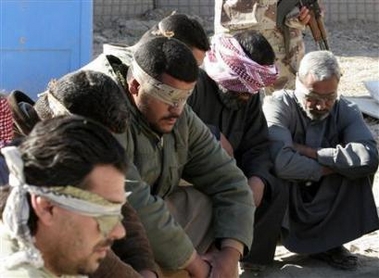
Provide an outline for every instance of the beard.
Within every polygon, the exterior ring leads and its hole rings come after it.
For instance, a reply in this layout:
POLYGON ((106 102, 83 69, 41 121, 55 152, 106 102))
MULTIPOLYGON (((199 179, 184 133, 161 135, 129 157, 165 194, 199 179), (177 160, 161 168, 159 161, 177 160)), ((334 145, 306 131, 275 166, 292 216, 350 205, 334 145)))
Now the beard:
POLYGON ((307 109, 305 108, 304 110, 307 116, 312 120, 317 121, 321 121, 328 117, 329 113, 330 112, 320 113, 312 113, 312 110, 307 109))
POLYGON ((303 111, 304 111, 308 118, 309 118, 314 121, 321 121, 328 117, 329 113, 329 111, 325 110, 325 112, 321 112, 321 111, 315 113, 315 112, 312 113, 313 110, 309 109, 305 104, 305 98, 302 98, 298 97, 299 99, 299 101, 298 101, 303 111))

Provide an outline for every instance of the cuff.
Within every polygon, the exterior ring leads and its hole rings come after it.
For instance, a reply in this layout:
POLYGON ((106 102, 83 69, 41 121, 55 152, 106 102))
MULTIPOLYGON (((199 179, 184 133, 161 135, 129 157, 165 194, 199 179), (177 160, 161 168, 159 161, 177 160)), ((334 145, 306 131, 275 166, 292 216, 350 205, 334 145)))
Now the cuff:
POLYGON ((238 240, 232 239, 223 239, 221 243, 221 249, 225 248, 226 247, 230 247, 235 249, 240 253, 240 257, 242 258, 244 249, 244 245, 240 242, 238 240))
POLYGON ((335 149, 333 148, 321 148, 317 150, 317 161, 322 165, 326 166, 330 166, 334 165, 334 159, 335 149))

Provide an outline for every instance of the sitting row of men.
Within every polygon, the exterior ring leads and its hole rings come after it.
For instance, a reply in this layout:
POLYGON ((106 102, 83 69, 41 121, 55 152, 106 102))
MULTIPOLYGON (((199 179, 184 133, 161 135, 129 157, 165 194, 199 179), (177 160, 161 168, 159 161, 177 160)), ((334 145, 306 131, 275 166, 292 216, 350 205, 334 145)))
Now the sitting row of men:
POLYGON ((1 149, 10 171, 9 185, 1 188, 0 262, 0 277, 59 277, 63 275, 99 277, 179 277, 184 271, 191 277, 238 277, 238 265, 247 270, 260 270, 273 262, 278 239, 290 251, 309 255, 342 269, 355 269, 358 264, 357 258, 342 245, 379 228, 379 222, 370 180, 378 168, 378 152, 376 143, 358 108, 338 93, 341 71, 335 56, 330 51, 313 51, 304 56, 297 72, 295 89, 278 91, 262 100, 262 89, 274 83, 278 75, 274 51, 266 39, 256 31, 214 35, 210 42, 201 25, 194 19, 182 14, 175 14, 164 19, 145 34, 135 46, 125 48, 125 55, 103 53, 85 67, 51 82, 35 103, 26 95, 19 91, 12 92, 7 99, 13 114, 16 140, 1 149))

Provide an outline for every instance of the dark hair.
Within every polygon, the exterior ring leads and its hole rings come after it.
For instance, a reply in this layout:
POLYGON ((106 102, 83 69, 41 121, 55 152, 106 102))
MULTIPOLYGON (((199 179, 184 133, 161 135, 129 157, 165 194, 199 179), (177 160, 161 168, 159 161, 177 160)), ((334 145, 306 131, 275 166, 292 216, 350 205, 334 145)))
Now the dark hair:
POLYGON ((176 39, 164 37, 156 37, 146 42, 139 47, 134 54, 134 59, 145 72, 158 80, 161 80, 161 75, 165 73, 175 78, 185 82, 195 82, 197 79, 199 71, 197 63, 190 49, 183 43, 176 39))
POLYGON ((151 28, 141 37, 140 41, 141 43, 145 42, 149 40, 155 36, 160 36, 165 34, 162 33, 171 33, 173 38, 175 38, 186 44, 189 48, 197 48, 204 51, 208 51, 210 49, 210 45, 208 37, 204 29, 198 20, 193 17, 188 16, 184 14, 173 14, 162 19, 159 23, 155 25, 151 28))
POLYGON ((238 42, 241 46, 247 56, 251 59, 257 63, 261 65, 270 65, 274 64, 275 60, 275 54, 273 48, 267 40, 262 34, 258 32, 253 30, 243 31, 237 33, 233 36, 238 42))
MULTIPOLYGON (((24 173, 26 183, 36 186, 42 186, 46 187, 55 186, 72 186, 88 190, 90 185, 86 183, 86 178, 97 165, 112 165, 122 173, 126 173, 127 165, 125 151, 118 141, 105 127, 98 123, 80 116, 60 116, 51 119, 37 123, 31 132, 22 142, 19 147, 20 154, 24 163, 24 173)), ((0 196, 0 212, 2 213, 5 204, 6 198, 9 193, 9 187, 2 189, 0 196)), ((32 209, 29 220, 29 225, 33 234, 35 230, 37 218, 32 209)))
MULTIPOLYGON (((76 72, 70 73, 49 84, 49 92, 59 101, 72 113, 87 117, 97 121, 116 133, 121 133, 125 131, 127 127, 129 118, 127 104, 127 98, 124 92, 112 78, 103 73, 89 70, 81 70, 76 72)), ((43 95, 36 103, 35 108, 42 119, 52 118, 51 110, 48 105, 47 96, 43 95)))
POLYGON ((61 116, 37 123, 31 132, 20 145, 19 148, 24 164, 24 171, 26 182, 37 186, 63 186, 68 185, 85 188, 83 182, 85 178, 93 169, 97 165, 111 165, 122 172, 126 172, 126 166, 125 153, 123 148, 109 131, 102 125, 92 120, 79 116, 61 116))

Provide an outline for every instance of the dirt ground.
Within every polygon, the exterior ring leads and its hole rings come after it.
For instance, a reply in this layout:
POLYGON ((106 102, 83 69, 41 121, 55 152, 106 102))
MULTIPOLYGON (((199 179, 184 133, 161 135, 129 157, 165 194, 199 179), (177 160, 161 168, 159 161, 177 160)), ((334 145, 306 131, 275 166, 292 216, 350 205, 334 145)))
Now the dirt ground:
MULTIPOLYGON (((354 21, 348 23, 333 23, 326 25, 328 32, 331 49, 337 57, 343 70, 343 75, 339 87, 340 92, 347 96, 362 96, 369 95, 363 84, 367 80, 379 80, 379 23, 354 21)), ((345 245, 349 249, 358 255, 360 260, 360 267, 355 271, 342 271, 333 269, 324 263, 291 253, 283 247, 278 246, 273 266, 262 273, 258 277, 274 278, 285 277, 308 277, 312 278, 331 277, 379 277, 379 230, 345 245)), ((155 11, 148 14, 142 19, 123 20, 119 19, 106 22, 95 22, 94 45, 94 56, 100 53, 102 48, 102 43, 113 42, 132 44, 151 26, 168 13, 163 11, 155 11)), ((366 121, 379 145, 379 120, 367 117, 366 121)), ((379 170, 375 178, 373 189, 379 212, 379 170)), ((306 50, 310 51, 316 49, 309 32, 305 32, 306 50)), ((211 35, 212 29, 212 22, 198 18, 211 35)), ((256 277, 253 273, 241 273, 242 278, 256 277)))

